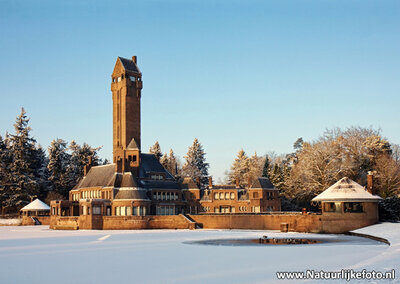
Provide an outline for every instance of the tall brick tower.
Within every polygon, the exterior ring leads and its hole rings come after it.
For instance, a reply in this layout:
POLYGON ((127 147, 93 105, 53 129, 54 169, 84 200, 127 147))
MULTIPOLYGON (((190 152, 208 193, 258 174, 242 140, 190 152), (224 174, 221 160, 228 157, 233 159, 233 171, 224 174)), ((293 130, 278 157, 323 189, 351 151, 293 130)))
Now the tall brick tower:
POLYGON ((132 59, 118 57, 112 75, 112 80, 111 87, 113 103, 113 162, 117 164, 117 172, 131 171, 139 167, 141 140, 140 106, 142 83, 141 79, 142 75, 137 65, 137 57, 133 55, 132 59))

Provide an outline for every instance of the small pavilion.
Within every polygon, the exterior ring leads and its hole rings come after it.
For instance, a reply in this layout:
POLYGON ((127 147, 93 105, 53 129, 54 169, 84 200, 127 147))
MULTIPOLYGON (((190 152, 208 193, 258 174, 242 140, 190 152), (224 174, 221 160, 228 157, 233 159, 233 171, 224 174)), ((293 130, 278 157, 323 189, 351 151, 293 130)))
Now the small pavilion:
POLYGON ((320 202, 321 204, 322 214, 365 214, 369 217, 378 217, 378 209, 377 202, 382 199, 381 197, 374 195, 367 191, 365 187, 346 177, 344 177, 330 187, 314 198, 313 197, 312 202, 320 202))
POLYGON ((20 210, 22 216, 49 216, 50 211, 50 207, 39 199, 36 199, 24 207, 20 210))

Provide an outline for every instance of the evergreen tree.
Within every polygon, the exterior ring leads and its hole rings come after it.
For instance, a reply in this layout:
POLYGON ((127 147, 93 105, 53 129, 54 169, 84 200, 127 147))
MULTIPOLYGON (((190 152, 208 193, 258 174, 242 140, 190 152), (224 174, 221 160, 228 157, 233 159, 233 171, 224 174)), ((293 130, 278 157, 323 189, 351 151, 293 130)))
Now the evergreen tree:
POLYGON ((179 174, 179 164, 177 159, 172 149, 171 148, 168 157, 168 164, 167 168, 170 173, 174 176, 180 175, 179 174))
POLYGON ((40 188, 40 184, 37 175, 37 168, 39 163, 38 158, 38 151, 35 139, 31 137, 30 133, 31 129, 28 125, 29 119, 27 118, 25 110, 22 108, 21 113, 17 118, 14 126, 15 130, 15 134, 10 136, 10 152, 12 159, 10 162, 10 170, 12 173, 10 176, 7 201, 5 199, 6 206, 16 209, 30 202, 31 199, 38 196, 40 188))
POLYGON ((246 179, 248 174, 250 170, 250 162, 248 157, 243 149, 241 149, 238 153, 231 167, 228 178, 231 183, 236 183, 236 179, 240 180, 239 181, 239 185, 243 187, 247 184, 247 180, 246 179))
POLYGON ((263 177, 265 177, 269 179, 270 178, 269 176, 270 164, 270 160, 268 155, 266 155, 265 158, 263 167, 262 176, 263 177))
POLYGON ((8 135, 7 134, 5 139, 3 139, 0 135, 0 201, 1 213, 4 214, 5 212, 6 201, 9 199, 9 193, 10 174, 9 166, 11 161, 11 157, 9 149, 8 135))
POLYGON ((302 149, 304 141, 303 142, 303 137, 302 139, 301 137, 297 139, 294 143, 293 148, 296 150, 294 151, 298 151, 302 149))
POLYGON ((246 178, 246 182, 249 188, 252 185, 247 183, 249 182, 252 183, 253 181, 262 175, 264 162, 264 158, 257 155, 257 153, 253 153, 255 154, 249 158, 249 170, 245 177, 246 178))
POLYGON ((202 146, 199 142, 197 138, 195 138, 193 144, 189 148, 187 154, 184 158, 185 158, 185 163, 182 170, 184 175, 192 177, 195 180, 200 177, 200 183, 202 188, 207 184, 208 180, 208 171, 209 165, 205 159, 205 153, 202 146))
POLYGON ((168 170, 168 165, 169 163, 167 154, 165 154, 161 157, 160 162, 163 166, 164 168, 168 170))
POLYGON ((52 141, 48 149, 49 162, 47 167, 50 175, 49 178, 52 184, 53 190, 61 195, 66 196, 69 190, 70 184, 68 175, 67 170, 71 162, 71 155, 67 151, 67 143, 61 139, 57 139, 52 141))
POLYGON ((39 145, 36 149, 36 153, 35 154, 36 158, 36 162, 34 166, 35 172, 35 176, 38 182, 39 186, 39 193, 38 198, 42 199, 43 200, 47 194, 50 189, 51 191, 51 183, 49 180, 49 172, 47 168, 48 162, 49 162, 44 149, 39 145))
POLYGON ((157 157, 158 160, 160 160, 163 155, 161 149, 161 148, 158 141, 156 141, 154 145, 150 147, 149 152, 153 154, 157 157))
POLYGON ((83 176, 84 172, 84 166, 88 164, 89 158, 90 156, 92 159, 92 165, 94 166, 99 165, 100 160, 97 153, 102 147, 93 148, 89 146, 89 145, 85 143, 81 146, 73 140, 69 145, 70 157, 70 161, 69 165, 67 169, 68 190, 71 190, 83 176))

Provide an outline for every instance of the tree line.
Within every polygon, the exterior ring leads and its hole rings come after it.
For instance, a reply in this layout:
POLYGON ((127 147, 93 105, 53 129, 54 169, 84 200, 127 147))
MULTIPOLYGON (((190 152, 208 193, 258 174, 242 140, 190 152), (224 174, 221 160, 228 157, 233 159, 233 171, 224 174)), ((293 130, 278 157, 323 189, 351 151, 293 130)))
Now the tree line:
MULTIPOLYGON (((398 196, 400 192, 400 147, 382 138, 380 131, 371 128, 351 127, 346 129, 337 128, 325 131, 322 136, 313 141, 303 141, 302 137, 295 141, 292 153, 279 155, 272 153, 264 155, 255 154, 248 156, 244 150, 240 149, 230 168, 225 174, 225 182, 231 184, 238 182, 243 187, 248 187, 252 181, 261 176, 269 178, 276 188, 280 189, 283 210, 297 210, 303 207, 310 207, 310 200, 346 175, 362 185, 366 185, 367 176, 370 171, 374 177, 374 188, 377 194, 385 199, 383 216, 389 211, 400 212, 400 204, 398 196)), ((107 164, 107 160, 100 159, 97 154, 101 147, 94 148, 85 143, 78 145, 74 140, 69 143, 61 139, 53 139, 46 152, 30 134, 29 120, 23 108, 14 125, 15 133, 0 137, 0 206, 4 210, 16 211, 36 196, 47 201, 68 198, 68 193, 83 176, 83 168, 91 156, 94 165, 107 164)), ((207 186, 209 165, 206 160, 206 154, 199 140, 195 138, 182 163, 171 148, 168 153, 163 153, 158 140, 149 150, 172 175, 178 179, 189 176, 199 183, 201 190, 207 186)))
POLYGON ((29 120, 23 107, 21 113, 16 119, 14 126, 14 133, 10 134, 6 133, 4 137, 0 136, 0 201, 1 213, 12 213, 29 203, 32 199, 37 198, 44 200, 48 203, 51 200, 68 198, 68 192, 75 186, 77 182, 83 175, 83 168, 88 162, 89 157, 92 157, 94 165, 108 162, 100 159, 97 153, 101 147, 94 148, 85 143, 82 146, 73 141, 69 143, 61 139, 55 139, 51 143, 46 152, 31 135, 31 129, 29 126, 29 120))

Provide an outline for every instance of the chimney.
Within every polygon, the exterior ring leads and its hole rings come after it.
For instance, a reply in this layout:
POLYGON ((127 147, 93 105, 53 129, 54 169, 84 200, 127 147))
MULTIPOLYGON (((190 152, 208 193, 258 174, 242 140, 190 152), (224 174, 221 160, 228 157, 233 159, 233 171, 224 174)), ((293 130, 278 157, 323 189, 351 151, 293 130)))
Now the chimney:
POLYGON ((119 158, 116 163, 116 172, 118 173, 122 173, 122 160, 123 159, 119 158))
POLYGON ((236 188, 240 188, 239 179, 239 177, 237 177, 235 178, 236 184, 236 188))
POLYGON ((197 177, 196 180, 197 185, 200 189, 201 185, 201 181, 200 177, 197 177))
POLYGON ((84 167, 84 176, 86 176, 90 169, 92 165, 92 156, 89 156, 88 159, 88 165, 87 163, 84 167))
POLYGON ((252 183, 252 179, 250 175, 248 178, 248 188, 250 188, 252 183))
POLYGON ((135 63, 137 63, 137 56, 132 56, 132 61, 135 63))
POLYGON ((369 171, 367 177, 367 191, 372 194, 374 194, 373 185, 373 172, 371 171, 369 171))
POLYGON ((208 180, 209 178, 209 188, 212 188, 213 186, 212 180, 212 176, 209 176, 208 180))

